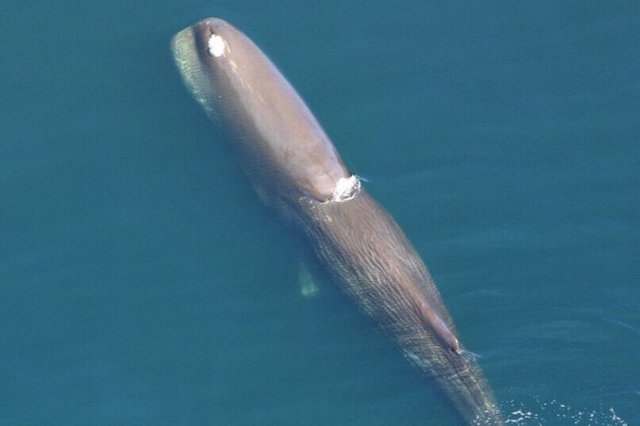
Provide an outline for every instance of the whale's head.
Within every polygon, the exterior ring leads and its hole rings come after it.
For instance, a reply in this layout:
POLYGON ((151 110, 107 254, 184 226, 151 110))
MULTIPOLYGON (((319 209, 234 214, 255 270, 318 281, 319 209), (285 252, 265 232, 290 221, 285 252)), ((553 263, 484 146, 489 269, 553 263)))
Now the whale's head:
POLYGON ((222 19, 208 18, 184 29, 174 36, 171 44, 176 63, 186 85, 194 97, 227 134, 226 138, 241 157, 241 163, 251 176, 258 194, 270 193, 261 197, 266 202, 270 196, 294 200, 305 196, 320 202, 348 200, 357 194, 360 182, 349 173, 325 132, 294 89, 265 54, 243 33, 222 19))

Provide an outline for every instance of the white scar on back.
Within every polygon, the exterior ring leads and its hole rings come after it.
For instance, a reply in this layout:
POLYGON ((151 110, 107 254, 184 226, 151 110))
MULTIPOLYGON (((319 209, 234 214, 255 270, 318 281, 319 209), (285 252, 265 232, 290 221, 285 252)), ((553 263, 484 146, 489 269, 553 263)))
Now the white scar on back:
POLYGON ((224 54, 225 50, 225 45, 224 41, 222 37, 216 34, 212 34, 208 41, 208 52, 211 56, 215 57, 219 57, 224 54))

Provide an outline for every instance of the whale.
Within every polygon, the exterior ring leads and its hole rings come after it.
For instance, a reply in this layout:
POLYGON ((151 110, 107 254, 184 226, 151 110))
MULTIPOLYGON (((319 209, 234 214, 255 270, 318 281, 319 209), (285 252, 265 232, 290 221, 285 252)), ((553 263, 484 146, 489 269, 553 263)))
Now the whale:
POLYGON ((180 31, 172 38, 171 47, 176 65, 187 89, 221 131, 260 200, 303 234, 320 261, 346 295, 394 341, 408 360, 442 391, 462 423, 473 425, 504 425, 503 415, 476 359, 469 354, 460 341, 453 321, 427 268, 414 247, 396 222, 368 192, 360 178, 350 172, 322 127, 296 91, 271 61, 249 37, 229 23, 219 18, 207 18, 180 31))

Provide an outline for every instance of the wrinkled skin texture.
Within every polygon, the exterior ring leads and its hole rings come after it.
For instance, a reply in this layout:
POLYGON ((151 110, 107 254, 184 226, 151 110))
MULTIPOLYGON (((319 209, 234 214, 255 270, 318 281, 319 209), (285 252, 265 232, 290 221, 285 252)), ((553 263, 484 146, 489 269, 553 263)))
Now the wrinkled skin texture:
POLYGON ((462 417, 470 424, 503 424, 492 394, 477 364, 464 356, 462 348, 454 346, 449 339, 445 339, 423 312, 419 305, 425 304, 444 322, 451 333, 455 332, 452 321, 427 270, 408 240, 395 222, 369 194, 364 189, 354 199, 340 203, 319 203, 307 200, 302 202, 305 221, 305 230, 323 263, 339 280, 348 294, 393 337, 411 361, 435 379, 462 417))

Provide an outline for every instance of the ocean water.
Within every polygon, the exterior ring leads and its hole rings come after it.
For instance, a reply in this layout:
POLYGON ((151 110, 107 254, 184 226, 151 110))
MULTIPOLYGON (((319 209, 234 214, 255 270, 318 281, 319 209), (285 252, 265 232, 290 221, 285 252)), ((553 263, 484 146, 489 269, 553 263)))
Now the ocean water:
POLYGON ((227 146, 182 85, 167 45, 175 32, 206 16, 221 16, 241 28, 268 53, 308 102, 352 170, 367 179, 366 187, 394 215, 430 268, 467 348, 480 355, 479 360, 510 423, 521 425, 640 425, 640 275, 638 270, 640 214, 640 6, 635 2, 401 2, 190 1, 18 2, 0 7, 3 32, 0 54, 0 425, 454 425, 456 418, 433 385, 409 365, 395 347, 366 320, 319 270, 312 274, 314 293, 310 296, 305 243, 257 201, 227 146))

